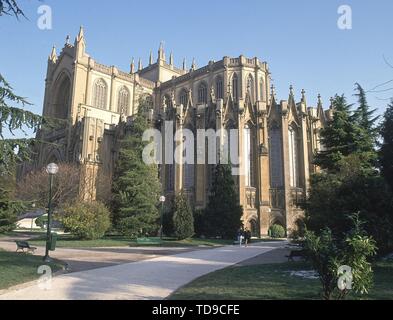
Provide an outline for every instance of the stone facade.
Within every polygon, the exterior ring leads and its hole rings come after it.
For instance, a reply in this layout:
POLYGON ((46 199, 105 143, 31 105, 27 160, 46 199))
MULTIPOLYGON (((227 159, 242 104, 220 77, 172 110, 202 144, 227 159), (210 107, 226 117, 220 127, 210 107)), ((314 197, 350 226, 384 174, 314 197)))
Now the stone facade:
MULTIPOLYGON (((42 167, 51 162, 78 162, 81 168, 81 179, 88 177, 89 183, 84 195, 85 199, 94 199, 100 186, 96 177, 102 172, 108 175, 112 174, 118 150, 117 146, 125 125, 138 110, 139 97, 149 94, 153 103, 152 116, 157 127, 164 133, 166 120, 174 120, 176 130, 190 129, 193 133, 198 129, 238 129, 239 157, 247 158, 247 173, 235 177, 241 204, 244 208, 244 223, 256 235, 266 235, 271 224, 280 223, 290 232, 295 229, 296 219, 303 214, 299 206, 306 196, 310 174, 318 169, 312 165, 314 153, 321 148, 318 134, 331 114, 331 109, 325 112, 319 96, 317 108, 308 106, 304 90, 300 102, 296 103, 292 87, 287 101, 277 101, 271 79, 268 64, 256 58, 249 59, 243 56, 235 58, 225 57, 219 61, 211 61, 204 67, 198 69, 194 60, 189 70, 184 60, 182 68, 175 67, 172 53, 167 62, 163 46, 159 48, 157 61, 150 53, 149 65, 144 68, 140 60, 137 71, 133 60, 129 72, 124 72, 116 68, 100 64, 86 53, 86 42, 82 27, 72 46, 68 41, 58 56, 53 48, 48 61, 43 115, 69 120, 69 125, 49 133, 38 133, 39 138, 52 143, 41 145, 34 166, 42 167)), ((162 165, 159 170, 164 192, 169 197, 183 189, 188 195, 194 208, 204 208, 207 204, 214 165, 176 165, 162 165)))

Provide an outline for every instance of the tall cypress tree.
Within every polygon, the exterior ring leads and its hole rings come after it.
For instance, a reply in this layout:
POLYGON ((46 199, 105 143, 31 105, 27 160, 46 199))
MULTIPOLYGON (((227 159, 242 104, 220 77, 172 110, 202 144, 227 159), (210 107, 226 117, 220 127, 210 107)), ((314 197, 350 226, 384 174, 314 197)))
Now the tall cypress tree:
POLYGON ((116 228, 124 234, 133 237, 154 233, 159 227, 159 212, 157 206, 161 189, 161 185, 158 176, 157 166, 146 164, 143 160, 143 151, 147 143, 142 141, 143 134, 149 127, 146 110, 150 107, 150 103, 145 99, 141 99, 139 106, 139 111, 128 130, 126 137, 121 143, 119 154, 113 181, 113 199, 112 203, 113 215, 113 221, 116 228))
POLYGON ((186 239, 192 237, 194 234, 194 219, 192 210, 187 199, 186 194, 182 193, 176 196, 175 195, 173 210, 173 226, 174 236, 180 240, 186 239))
POLYGON ((393 98, 392 101, 389 105, 384 115, 384 119, 380 131, 382 139, 382 143, 380 151, 380 161, 381 169, 382 173, 385 178, 386 182, 390 185, 393 191, 393 98))
POLYGON ((219 164, 216 168, 210 197, 209 198, 209 203, 206 210, 205 225, 207 235, 212 236, 218 236, 229 239, 234 238, 241 225, 241 218, 243 213, 243 209, 239 204, 238 195, 235 189, 235 183, 232 174, 232 167, 228 164, 219 164))

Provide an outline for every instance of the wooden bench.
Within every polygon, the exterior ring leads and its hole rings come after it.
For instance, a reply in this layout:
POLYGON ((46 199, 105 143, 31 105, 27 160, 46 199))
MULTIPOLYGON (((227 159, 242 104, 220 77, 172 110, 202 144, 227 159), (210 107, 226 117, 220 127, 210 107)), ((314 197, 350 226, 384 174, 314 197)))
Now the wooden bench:
POLYGON ((35 247, 31 247, 28 242, 24 241, 15 241, 17 248, 16 252, 22 251, 23 253, 26 250, 27 253, 31 253, 34 254, 34 252, 38 249, 35 247))
POLYGON ((137 244, 144 245, 160 245, 162 244, 162 240, 159 238, 152 238, 146 237, 144 238, 137 238, 137 244))
POLYGON ((289 255, 285 256, 288 258, 288 261, 294 261, 295 256, 296 257, 299 257, 307 260, 307 255, 305 250, 291 250, 289 255))

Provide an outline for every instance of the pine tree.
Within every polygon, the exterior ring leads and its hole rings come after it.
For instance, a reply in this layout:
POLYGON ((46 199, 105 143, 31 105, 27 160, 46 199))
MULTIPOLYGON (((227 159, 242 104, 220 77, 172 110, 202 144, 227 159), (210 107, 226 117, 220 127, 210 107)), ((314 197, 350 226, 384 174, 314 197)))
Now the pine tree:
POLYGON ((241 218, 243 213, 243 209, 239 204, 238 195, 235 189, 235 183, 233 178, 231 165, 227 164, 219 164, 216 168, 210 197, 209 198, 209 203, 206 210, 205 225, 207 235, 212 236, 219 236, 223 238, 231 239, 234 238, 241 225, 241 218))
POLYGON ((159 212, 157 206, 160 194, 161 186, 158 176, 158 166, 146 164, 143 160, 142 154, 147 142, 142 142, 142 137, 145 130, 149 129, 149 123, 146 114, 146 109, 150 108, 150 104, 146 98, 142 98, 139 104, 139 111, 133 121, 132 125, 128 128, 129 132, 121 143, 120 149, 113 181, 113 199, 112 203, 113 213, 113 221, 116 228, 124 234, 130 236, 135 237, 155 232, 159 227, 159 212))
POLYGON ((393 98, 392 101, 389 105, 384 115, 384 119, 380 131, 382 139, 382 143, 380 151, 380 164, 382 173, 385 178, 386 182, 390 185, 393 191, 393 98))
POLYGON ((376 123, 380 116, 374 116, 376 109, 372 110, 368 104, 365 91, 358 83, 355 84, 357 93, 355 95, 358 99, 359 106, 354 112, 351 118, 355 125, 354 137, 353 138, 357 146, 357 153, 361 156, 364 168, 373 171, 377 164, 378 155, 376 149, 376 145, 378 133, 378 129, 376 123))
POLYGON ((177 239, 181 240, 189 238, 194 235, 194 222, 193 213, 188 200, 186 196, 182 193, 176 196, 174 200, 173 213, 173 227, 174 235, 177 239))
POLYGON ((354 134, 356 130, 355 125, 351 118, 351 105, 348 104, 344 95, 340 96, 336 95, 333 101, 333 105, 334 111, 333 118, 324 129, 321 130, 321 142, 324 146, 324 150, 319 152, 316 157, 315 163, 323 169, 326 169, 331 171, 335 171, 339 169, 338 164, 342 158, 350 154, 354 151, 354 134))

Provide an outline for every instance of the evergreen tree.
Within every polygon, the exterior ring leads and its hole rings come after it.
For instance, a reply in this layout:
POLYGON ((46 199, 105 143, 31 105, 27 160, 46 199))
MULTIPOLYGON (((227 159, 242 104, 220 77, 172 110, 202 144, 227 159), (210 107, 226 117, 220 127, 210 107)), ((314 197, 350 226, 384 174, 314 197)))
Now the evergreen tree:
POLYGON ((174 235, 177 239, 181 240, 189 238, 194 235, 194 222, 193 213, 188 200, 184 193, 180 193, 182 194, 176 196, 174 201, 173 212, 173 227, 174 235))
POLYGON ((160 194, 161 186, 158 177, 158 166, 146 164, 143 160, 142 154, 144 149, 148 142, 143 142, 142 137, 145 130, 149 129, 149 122, 147 118, 147 109, 151 108, 150 102, 146 98, 142 98, 139 103, 139 110, 128 130, 126 137, 121 143, 120 149, 113 181, 113 199, 112 203, 113 213, 113 221, 116 228, 124 234, 130 236, 135 237, 156 232, 159 227, 159 212, 157 206, 160 194))
POLYGON ((13 201, 14 197, 15 187, 15 178, 13 175, 5 174, 1 174, 0 177, 0 234, 5 232, 12 231, 16 226, 17 217, 25 208, 22 202, 18 201, 13 201))
POLYGON ((243 209, 239 204, 238 195, 235 189, 235 183, 232 174, 232 167, 228 164, 219 164, 216 168, 210 197, 209 198, 209 203, 206 210, 205 221, 205 226, 207 235, 212 236, 219 236, 223 238, 231 239, 234 238, 242 223, 241 218, 243 213, 243 209))
POLYGON ((355 125, 354 140, 357 146, 357 151, 356 152, 362 155, 363 163, 363 168, 372 170, 376 167, 378 156, 376 149, 378 130, 376 123, 380 116, 374 116, 376 109, 371 110, 371 108, 368 104, 365 91, 358 83, 355 84, 357 93, 355 95, 358 99, 358 107, 351 118, 355 125))
POLYGON ((390 186, 393 191, 393 98, 392 101, 389 105, 384 115, 384 119, 380 131, 382 139, 382 143, 380 151, 380 164, 382 173, 386 181, 390 186))
POLYGON ((351 118, 351 105, 348 104, 344 95, 340 96, 336 95, 332 105, 334 109, 333 118, 324 129, 321 130, 321 142, 324 146, 324 150, 319 152, 316 157, 315 163, 323 169, 334 171, 338 170, 338 164, 341 159, 353 152, 354 144, 354 132, 356 131, 355 126, 351 118))
POLYGON ((378 118, 371 119, 374 111, 370 111, 364 91, 359 85, 359 108, 352 114, 351 109, 352 105, 348 104, 344 95, 340 96, 336 95, 333 101, 333 107, 334 111, 332 120, 328 122, 327 126, 321 130, 321 142, 324 146, 324 150, 318 153, 315 160, 315 164, 332 173, 340 171, 340 162, 350 155, 356 154, 364 171, 368 173, 374 173, 377 158, 377 154, 375 148, 376 141, 375 128, 375 122, 378 118))
MULTIPOLYGON (((11 173, 11 169, 16 164, 30 159, 31 147, 38 140, 25 138, 17 139, 11 139, 5 138, 6 131, 12 135, 18 131, 24 133, 24 129, 31 129, 35 133, 44 126, 52 127, 58 125, 59 121, 55 121, 44 118, 29 111, 23 108, 31 104, 24 98, 14 93, 14 89, 11 86, 0 73, 0 173, 11 173)), ((25 16, 22 10, 19 6, 16 0, 0 0, 0 17, 7 15, 13 15, 18 19, 25 16)))

